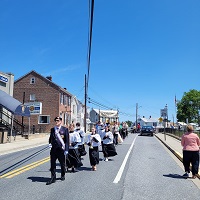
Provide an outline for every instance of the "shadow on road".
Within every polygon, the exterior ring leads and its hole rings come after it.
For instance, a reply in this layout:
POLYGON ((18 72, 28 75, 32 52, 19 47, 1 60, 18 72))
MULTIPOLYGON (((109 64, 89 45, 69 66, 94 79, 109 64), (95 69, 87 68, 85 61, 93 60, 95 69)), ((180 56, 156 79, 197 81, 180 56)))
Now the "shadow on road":
POLYGON ((184 177, 178 174, 166 174, 168 175, 163 175, 164 177, 175 178, 182 179, 186 179, 184 177))
POLYGON ((45 182, 49 181, 50 178, 48 177, 28 177, 27 179, 33 180, 31 181, 33 182, 45 182))

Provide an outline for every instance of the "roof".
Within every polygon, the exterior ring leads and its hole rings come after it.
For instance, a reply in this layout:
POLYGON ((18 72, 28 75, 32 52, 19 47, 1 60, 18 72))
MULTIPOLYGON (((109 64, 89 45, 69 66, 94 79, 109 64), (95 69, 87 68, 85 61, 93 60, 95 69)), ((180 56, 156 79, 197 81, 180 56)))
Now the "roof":
POLYGON ((25 77, 31 74, 34 74, 38 76, 46 82, 51 85, 55 87, 56 88, 58 89, 56 90, 60 90, 65 93, 71 96, 74 96, 65 89, 61 87, 52 81, 45 77, 33 70, 28 73, 24 75, 16 80, 15 79, 15 83, 16 83, 25 77))
POLYGON ((148 122, 158 122, 158 119, 152 118, 147 118, 149 119, 145 118, 140 118, 141 121, 148 122))
POLYGON ((24 105, 16 99, 11 96, 5 92, 1 90, 0 91, 0 105, 2 105, 2 106, 13 114, 15 115, 26 116, 30 116, 30 112, 28 107, 24 105))

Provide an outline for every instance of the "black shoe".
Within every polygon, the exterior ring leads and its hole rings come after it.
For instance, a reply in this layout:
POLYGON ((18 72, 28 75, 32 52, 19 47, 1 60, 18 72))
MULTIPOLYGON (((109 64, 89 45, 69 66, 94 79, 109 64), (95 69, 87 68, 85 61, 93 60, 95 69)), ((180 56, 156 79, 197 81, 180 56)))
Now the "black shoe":
POLYGON ((60 180, 61 178, 61 181, 63 181, 65 180, 65 176, 61 176, 60 180))
POLYGON ((68 173, 69 172, 69 168, 66 168, 66 173, 68 173))
POLYGON ((187 171, 184 175, 183 173, 183 177, 185 178, 189 178, 189 173, 187 171))
POLYGON ((56 178, 54 177, 50 179, 46 184, 47 185, 49 185, 56 182, 56 178))
POLYGON ((74 168, 72 168, 72 172, 74 173, 79 171, 78 170, 74 168))

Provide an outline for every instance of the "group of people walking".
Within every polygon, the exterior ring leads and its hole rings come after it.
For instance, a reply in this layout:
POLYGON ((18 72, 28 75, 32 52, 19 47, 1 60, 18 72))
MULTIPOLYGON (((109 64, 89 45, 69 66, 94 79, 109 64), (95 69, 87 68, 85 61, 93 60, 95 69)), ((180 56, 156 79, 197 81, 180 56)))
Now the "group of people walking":
POLYGON ((123 142, 123 139, 128 136, 128 133, 126 124, 121 125, 121 128, 115 121, 113 127, 109 124, 97 123, 96 127, 92 127, 90 134, 86 135, 86 134, 81 128, 79 123, 74 124, 70 124, 68 128, 61 125, 62 123, 62 118, 57 116, 54 120, 56 125, 51 129, 49 140, 50 154, 50 160, 51 168, 50 166, 51 175, 51 179, 45 184, 50 185, 56 181, 56 162, 57 158, 61 167, 61 180, 64 181, 66 171, 77 172, 79 167, 81 167, 83 164, 81 160, 81 157, 86 155, 85 145, 88 145, 89 149, 89 159, 92 171, 96 171, 99 163, 99 152, 101 147, 104 157, 103 159, 106 163, 109 157, 117 156, 116 147, 118 144, 123 142))
MULTIPOLYGON (((86 136, 86 134, 81 128, 79 123, 74 124, 70 124, 68 128, 61 125, 62 123, 62 118, 57 116, 54 120, 56 125, 51 129, 49 140, 50 154, 50 163, 51 179, 45 184, 50 185, 56 181, 56 162, 57 158, 61 167, 61 180, 64 181, 65 179, 65 173, 71 169, 71 172, 75 172, 78 171, 78 168, 83 165, 81 157, 86 155, 85 144, 89 146, 89 159, 91 167, 91 170, 96 171, 99 163, 99 152, 101 147, 104 157, 103 161, 107 162, 109 157, 117 156, 116 147, 120 142, 121 144, 128 135, 127 124, 125 123, 119 125, 116 121, 112 126, 109 124, 104 124, 100 122, 97 123, 96 126, 91 129, 91 133, 86 136)), ((192 173, 192 177, 196 178, 199 168, 199 149, 200 143, 199 138, 197 134, 193 133, 193 129, 192 125, 187 127, 187 132, 182 136, 181 143, 183 147, 183 164, 185 169, 185 173, 183 176, 187 178, 191 170, 192 173), (190 163, 192 164, 192 168, 190 170, 190 163)))

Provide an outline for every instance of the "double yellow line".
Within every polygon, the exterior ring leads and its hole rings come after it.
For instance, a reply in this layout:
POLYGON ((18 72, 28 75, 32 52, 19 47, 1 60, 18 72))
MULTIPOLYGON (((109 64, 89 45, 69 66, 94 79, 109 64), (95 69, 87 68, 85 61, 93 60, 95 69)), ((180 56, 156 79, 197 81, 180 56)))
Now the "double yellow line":
POLYGON ((37 161, 25 166, 20 168, 7 173, 2 175, 1 177, 0 175, 0 178, 11 178, 20 174, 24 172, 34 168, 49 161, 51 159, 48 157, 46 158, 45 158, 41 160, 37 161))

